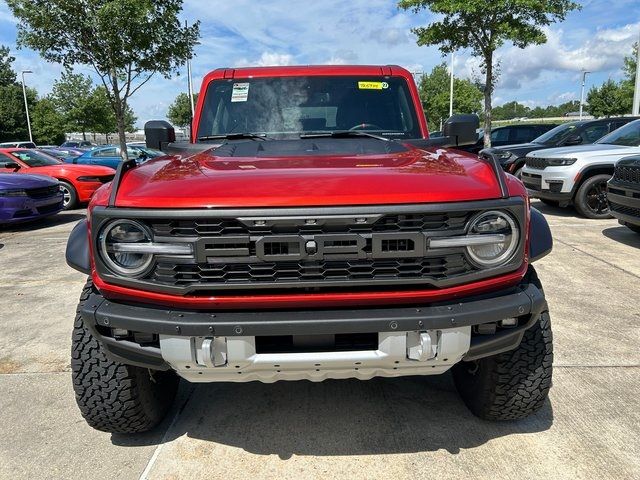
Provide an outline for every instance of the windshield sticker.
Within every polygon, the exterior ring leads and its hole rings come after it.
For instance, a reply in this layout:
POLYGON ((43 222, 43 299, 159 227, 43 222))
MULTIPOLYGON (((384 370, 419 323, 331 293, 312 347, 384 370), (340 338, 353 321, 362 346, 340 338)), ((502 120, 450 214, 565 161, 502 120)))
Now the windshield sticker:
POLYGON ((231 98, 231 102, 246 102, 248 98, 249 89, 250 83, 234 83, 233 86, 231 98))
POLYGON ((360 89, 373 90, 380 90, 388 88, 388 83, 386 82, 364 81, 359 81, 358 84, 358 88, 360 89))

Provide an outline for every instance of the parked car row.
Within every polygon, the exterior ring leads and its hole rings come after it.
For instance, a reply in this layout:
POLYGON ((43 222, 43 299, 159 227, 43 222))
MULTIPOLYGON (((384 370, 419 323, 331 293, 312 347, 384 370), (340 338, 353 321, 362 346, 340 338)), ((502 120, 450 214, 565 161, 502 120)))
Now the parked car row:
POLYGON ((606 119, 572 122, 558 126, 527 144, 516 145, 484 149, 478 154, 483 158, 498 161, 505 170, 521 178, 532 198, 537 198, 547 204, 564 207, 574 205, 580 214, 588 218, 610 218, 611 214, 607 201, 607 182, 613 176, 615 163, 623 157, 640 153, 640 120, 632 117, 619 117, 606 119))

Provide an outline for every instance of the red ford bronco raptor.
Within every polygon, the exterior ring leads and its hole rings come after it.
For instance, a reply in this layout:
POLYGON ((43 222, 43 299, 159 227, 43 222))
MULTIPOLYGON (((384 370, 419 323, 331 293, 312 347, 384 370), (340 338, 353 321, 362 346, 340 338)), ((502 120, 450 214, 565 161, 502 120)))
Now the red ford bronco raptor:
POLYGON ((477 116, 457 115, 446 121, 444 137, 430 139, 418 93, 410 73, 398 66, 309 66, 217 69, 205 77, 191 129, 192 143, 175 144, 175 134, 168 122, 152 121, 145 125, 147 144, 168 154, 140 165, 124 161, 112 182, 95 192, 86 218, 73 229, 67 247, 67 263, 90 277, 81 296, 73 331, 72 366, 76 400, 85 419, 92 427, 109 432, 142 432, 160 422, 173 401, 180 376, 190 382, 312 380, 442 374, 451 369, 460 396, 475 415, 490 420, 520 419, 540 408, 549 393, 552 371, 552 335, 545 297, 532 263, 552 250, 552 239, 545 218, 530 206, 524 186, 495 162, 446 147, 476 142, 477 116))

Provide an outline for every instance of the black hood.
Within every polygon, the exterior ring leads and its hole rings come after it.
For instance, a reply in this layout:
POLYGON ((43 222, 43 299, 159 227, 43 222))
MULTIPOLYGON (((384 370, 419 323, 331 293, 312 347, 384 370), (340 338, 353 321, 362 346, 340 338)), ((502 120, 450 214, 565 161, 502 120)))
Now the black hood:
POLYGON ((491 150, 500 151, 500 152, 507 151, 519 158, 524 157, 529 153, 535 150, 547 149, 548 148, 552 148, 554 147, 542 144, 534 143, 526 143, 524 144, 509 145, 492 148, 491 150))

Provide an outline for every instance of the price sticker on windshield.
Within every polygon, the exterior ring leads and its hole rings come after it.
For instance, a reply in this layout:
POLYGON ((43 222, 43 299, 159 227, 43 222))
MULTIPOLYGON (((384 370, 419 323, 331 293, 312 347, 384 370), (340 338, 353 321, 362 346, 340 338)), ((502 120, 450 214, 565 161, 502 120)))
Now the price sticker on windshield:
POLYGON ((249 89, 250 83, 234 83, 232 89, 231 102, 246 102, 248 98, 249 89))
POLYGON ((371 90, 382 90, 388 88, 388 83, 386 82, 364 81, 359 81, 358 84, 358 88, 360 89, 371 90))

